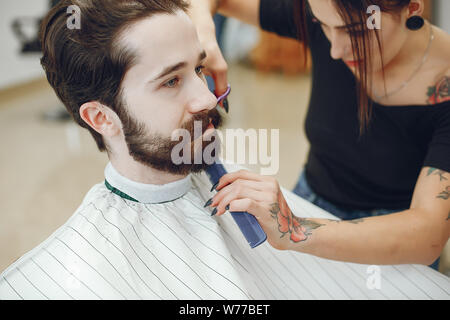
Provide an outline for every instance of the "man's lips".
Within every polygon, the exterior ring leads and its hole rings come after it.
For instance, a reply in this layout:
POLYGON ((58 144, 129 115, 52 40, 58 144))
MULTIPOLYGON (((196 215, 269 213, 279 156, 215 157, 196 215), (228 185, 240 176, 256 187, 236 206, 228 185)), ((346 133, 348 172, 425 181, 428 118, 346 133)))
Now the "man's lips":
POLYGON ((216 128, 215 127, 213 123, 211 117, 209 120, 209 123, 206 129, 216 128))
POLYGON ((215 133, 215 126, 213 123, 212 119, 210 117, 208 125, 204 128, 203 127, 203 131, 201 135, 196 137, 194 135, 194 141, 198 140, 202 140, 204 138, 210 136, 214 131, 215 133))
POLYGON ((212 123, 212 119, 210 119, 210 121, 203 134, 204 136, 208 136, 212 134, 214 131, 215 133, 215 126, 213 122, 212 123))
POLYGON ((203 123, 202 128, 202 135, 208 134, 211 132, 209 131, 215 130, 215 126, 214 122, 212 118, 209 118, 207 124, 203 123))

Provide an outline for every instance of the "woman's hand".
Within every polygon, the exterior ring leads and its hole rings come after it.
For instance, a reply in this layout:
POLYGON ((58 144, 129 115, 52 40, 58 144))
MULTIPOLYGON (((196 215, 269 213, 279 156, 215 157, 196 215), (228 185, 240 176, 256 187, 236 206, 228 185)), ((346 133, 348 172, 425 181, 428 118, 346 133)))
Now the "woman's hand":
POLYGON ((293 215, 281 191, 278 181, 272 177, 259 175, 245 170, 242 170, 237 172, 224 175, 220 180, 216 188, 218 192, 212 199, 211 207, 215 207, 215 214, 219 216, 225 213, 227 210, 231 212, 247 212, 255 216, 267 235, 269 243, 275 248, 282 250, 290 249, 292 245, 306 241, 311 234, 312 230, 322 225, 310 220, 299 218, 293 215))
POLYGON ((226 92, 228 85, 227 75, 228 67, 220 49, 216 38, 215 27, 213 19, 213 15, 217 9, 217 5, 216 0, 190 0, 190 5, 191 3, 189 14, 197 30, 198 37, 201 44, 207 55, 205 62, 205 75, 211 76, 214 80, 216 89, 215 92, 216 96, 219 96, 226 92))
POLYGON ((216 188, 218 192, 207 204, 213 206, 217 215, 221 215, 227 211, 234 212, 245 211, 255 216, 267 235, 269 243, 276 249, 297 251, 328 259, 364 264, 404 264, 409 263, 429 265, 436 260, 449 237, 448 198, 448 180, 444 176, 449 173, 434 168, 424 167, 421 173, 414 194, 411 209, 391 214, 346 221, 312 218, 300 218, 293 215, 281 191, 279 184, 273 177, 263 176, 243 170, 225 175, 221 178, 216 188))

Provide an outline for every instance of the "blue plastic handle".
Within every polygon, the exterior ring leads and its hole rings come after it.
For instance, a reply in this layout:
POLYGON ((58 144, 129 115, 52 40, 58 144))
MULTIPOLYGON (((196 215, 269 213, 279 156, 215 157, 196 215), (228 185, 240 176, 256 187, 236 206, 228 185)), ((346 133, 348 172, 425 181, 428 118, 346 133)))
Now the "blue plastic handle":
MULTIPOLYGON (((238 226, 251 247, 254 248, 263 243, 267 238, 267 236, 255 217, 247 212, 230 212, 230 213, 238 226)), ((215 185, 219 181, 221 177, 227 173, 222 163, 217 162, 207 168, 206 171, 212 184, 215 185)))

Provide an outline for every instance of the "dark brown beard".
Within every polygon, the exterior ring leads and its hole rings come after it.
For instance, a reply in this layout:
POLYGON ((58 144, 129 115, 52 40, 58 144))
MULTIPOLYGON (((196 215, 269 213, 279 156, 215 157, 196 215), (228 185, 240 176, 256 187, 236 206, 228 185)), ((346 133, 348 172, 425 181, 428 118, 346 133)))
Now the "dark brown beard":
MULTIPOLYGON (((197 137, 194 136, 194 123, 198 121, 202 122, 202 134, 206 131, 211 119, 212 123, 216 129, 220 127, 222 123, 222 118, 220 114, 215 108, 207 112, 198 113, 194 115, 192 119, 183 125, 180 129, 185 129, 190 133, 191 141, 191 152, 190 159, 192 159, 191 163, 174 164, 171 157, 173 148, 181 143, 181 138, 177 141, 172 141, 171 137, 166 137, 158 133, 148 133, 145 124, 141 123, 128 114, 121 116, 125 138, 130 154, 134 160, 157 170, 178 175, 184 175, 193 172, 195 173, 203 170, 209 165, 203 161, 200 163, 194 163, 194 141, 197 137)), ((221 143, 219 142, 216 134, 210 141, 202 141, 202 153, 208 145, 221 143)), ((217 158, 220 154, 212 154, 212 156, 217 158)), ((214 149, 219 151, 219 148, 214 149)))

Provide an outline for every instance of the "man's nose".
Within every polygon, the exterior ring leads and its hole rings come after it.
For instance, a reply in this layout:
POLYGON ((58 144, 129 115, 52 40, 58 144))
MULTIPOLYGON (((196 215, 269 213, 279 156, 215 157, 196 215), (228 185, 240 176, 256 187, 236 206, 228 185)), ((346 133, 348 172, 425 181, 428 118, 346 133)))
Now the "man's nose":
POLYGON ((217 98, 209 89, 205 81, 199 78, 198 78, 193 86, 191 86, 190 98, 187 106, 190 113, 198 113, 203 111, 207 111, 211 110, 217 106, 217 98))

